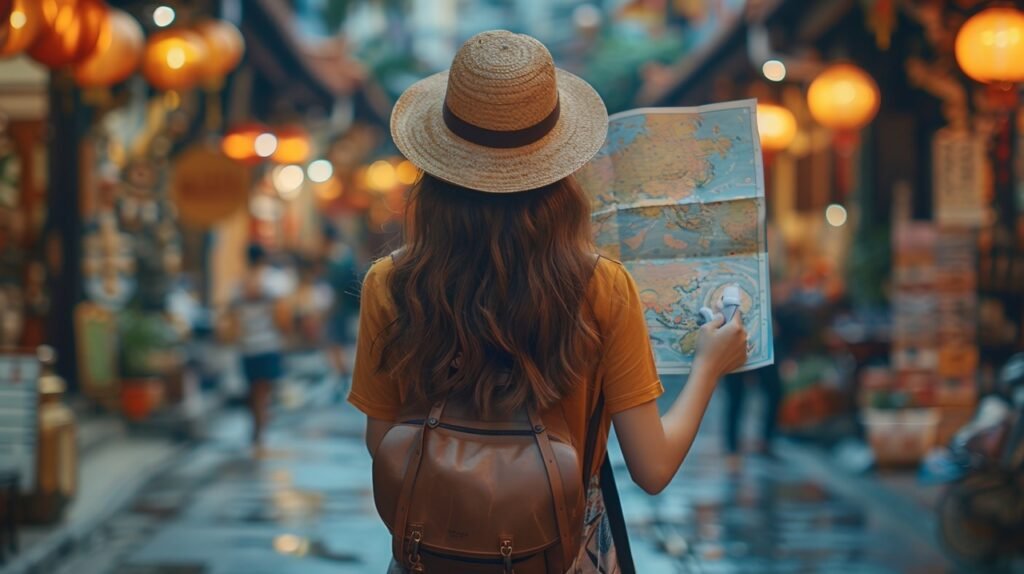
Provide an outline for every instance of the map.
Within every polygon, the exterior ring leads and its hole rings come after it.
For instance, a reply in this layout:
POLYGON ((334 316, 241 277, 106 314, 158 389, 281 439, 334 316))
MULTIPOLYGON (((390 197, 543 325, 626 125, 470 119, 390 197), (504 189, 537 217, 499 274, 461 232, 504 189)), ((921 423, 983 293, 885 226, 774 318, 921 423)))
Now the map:
POLYGON ((761 150, 757 132, 754 99, 692 108, 654 108, 633 110, 611 116, 607 141, 599 154, 575 176, 592 201, 595 242, 603 255, 623 262, 638 284, 659 372, 666 374, 688 373, 695 350, 701 306, 714 308, 727 284, 740 286, 743 318, 750 337, 747 364, 740 370, 748 370, 771 364, 774 360, 765 223, 764 182, 761 150))

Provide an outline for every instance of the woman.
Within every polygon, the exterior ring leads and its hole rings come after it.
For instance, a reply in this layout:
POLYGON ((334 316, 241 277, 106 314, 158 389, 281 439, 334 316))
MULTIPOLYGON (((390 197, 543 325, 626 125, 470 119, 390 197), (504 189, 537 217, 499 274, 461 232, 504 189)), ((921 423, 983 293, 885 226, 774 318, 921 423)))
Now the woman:
POLYGON ((608 119, 601 99, 585 81, 554 67, 549 51, 531 37, 496 30, 473 37, 460 48, 450 71, 427 78, 408 89, 395 106, 390 127, 397 145, 424 173, 411 196, 404 248, 374 264, 365 278, 351 402, 368 416, 366 442, 372 456, 407 405, 460 394, 481 413, 534 407, 548 427, 564 423, 580 459, 592 461, 583 471, 589 488, 584 521, 570 526, 584 531, 573 572, 616 572, 614 549, 608 547, 594 470, 604 458, 609 427, 614 422, 631 478, 648 493, 658 493, 670 482, 691 446, 718 378, 745 363, 746 334, 738 315, 728 326, 720 316, 701 329, 689 385, 666 414, 660 416, 655 401, 663 392, 653 360, 640 294, 623 264, 593 254, 588 200, 571 176, 603 145, 608 119), (596 411, 601 422, 588 438, 588 422, 596 411), (589 439, 596 444, 591 457, 583 453, 589 439))

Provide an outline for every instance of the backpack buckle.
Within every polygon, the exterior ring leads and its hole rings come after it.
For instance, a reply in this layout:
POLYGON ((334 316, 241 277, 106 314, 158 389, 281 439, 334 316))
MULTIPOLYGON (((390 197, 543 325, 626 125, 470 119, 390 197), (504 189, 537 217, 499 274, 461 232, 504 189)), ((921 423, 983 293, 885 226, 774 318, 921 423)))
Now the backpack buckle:
POLYGON ((421 572, 419 573, 425 572, 419 551, 422 538, 422 532, 417 529, 411 532, 410 537, 412 544, 412 548, 408 557, 410 572, 421 572))

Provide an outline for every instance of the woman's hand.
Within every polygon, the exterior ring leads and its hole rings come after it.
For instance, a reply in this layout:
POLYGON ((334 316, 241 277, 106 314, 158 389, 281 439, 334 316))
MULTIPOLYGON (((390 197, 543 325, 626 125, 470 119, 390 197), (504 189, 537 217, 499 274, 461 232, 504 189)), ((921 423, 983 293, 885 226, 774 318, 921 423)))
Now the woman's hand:
POLYGON ((725 324, 723 315, 718 314, 710 321, 700 328, 694 362, 694 369, 699 367, 706 370, 716 379, 735 370, 744 364, 747 358, 747 333, 742 321, 741 313, 738 309, 729 323, 725 324))

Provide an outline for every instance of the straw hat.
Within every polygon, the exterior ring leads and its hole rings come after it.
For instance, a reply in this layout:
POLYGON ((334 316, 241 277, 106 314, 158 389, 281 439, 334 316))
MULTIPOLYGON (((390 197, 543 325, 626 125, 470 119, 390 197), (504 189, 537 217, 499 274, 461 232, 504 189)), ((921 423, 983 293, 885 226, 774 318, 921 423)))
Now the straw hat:
POLYGON ((498 30, 475 35, 460 47, 449 70, 423 79, 406 90, 396 103, 391 118, 391 133, 400 151, 419 168, 436 177, 464 187, 486 192, 505 193, 524 191, 544 186, 574 173, 595 155, 605 141, 608 119, 603 101, 590 85, 578 77, 555 67, 550 53, 539 41, 529 36, 498 30))

